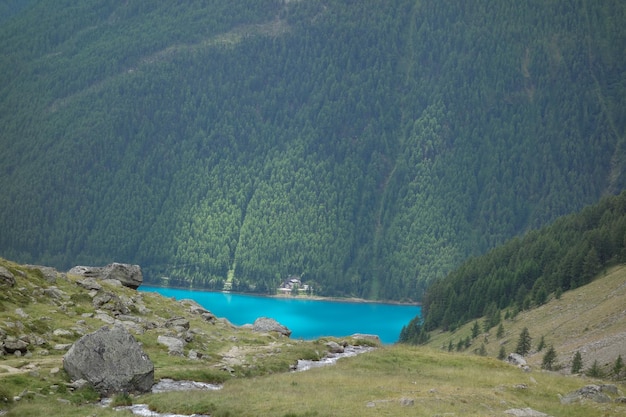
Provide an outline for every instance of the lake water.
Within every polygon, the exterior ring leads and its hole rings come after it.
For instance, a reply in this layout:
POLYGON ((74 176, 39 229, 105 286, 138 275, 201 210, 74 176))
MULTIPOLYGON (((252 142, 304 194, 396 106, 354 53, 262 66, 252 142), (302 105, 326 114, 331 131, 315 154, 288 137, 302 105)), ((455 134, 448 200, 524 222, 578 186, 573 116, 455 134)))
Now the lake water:
POLYGON ((138 290, 146 292, 156 292, 168 297, 172 297, 178 300, 185 299, 192 299, 217 316, 225 318, 235 325, 251 324, 259 317, 270 317, 292 330, 291 338, 296 339, 312 340, 324 336, 332 336, 341 337, 359 333, 378 335, 383 343, 390 344, 397 342, 401 328, 422 311, 421 307, 414 305, 400 305, 392 304, 310 300, 294 298, 278 298, 228 293, 189 290, 147 286, 142 285, 138 290))

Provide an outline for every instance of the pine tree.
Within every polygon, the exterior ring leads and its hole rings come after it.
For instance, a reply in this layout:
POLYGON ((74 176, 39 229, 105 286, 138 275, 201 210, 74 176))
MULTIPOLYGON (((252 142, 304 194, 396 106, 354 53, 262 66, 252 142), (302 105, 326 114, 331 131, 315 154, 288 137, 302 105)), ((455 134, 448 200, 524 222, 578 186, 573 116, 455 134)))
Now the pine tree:
POLYGON ((501 322, 498 327, 496 335, 497 339, 501 339, 504 335, 504 328, 501 322))
POLYGON ((604 373, 597 361, 598 360, 594 360, 594 362, 592 366, 587 370, 585 374, 589 377, 598 378, 602 378, 604 377, 604 373))
POLYGON ((563 292, 562 288, 561 287, 557 287, 555 291, 555 297, 558 301, 560 299, 563 292))
POLYGON ((582 369, 582 357, 579 351, 577 351, 574 356, 572 363, 571 369, 571 373, 574 374, 579 373, 582 369))
POLYGON ((410 321, 408 325, 404 326, 401 330, 399 338, 399 343, 405 343, 409 344, 418 345, 427 343, 430 337, 428 333, 424 328, 421 323, 421 319, 418 317, 416 317, 410 321))
POLYGON ((551 344, 550 346, 546 353, 544 354, 541 367, 546 370, 553 370, 555 363, 557 355, 555 350, 553 346, 551 344))
POLYGON ((619 355, 616 360, 612 370, 613 377, 616 379, 620 379, 621 377, 621 373, 624 368, 624 364, 621 355, 619 355))
POLYGON ((457 344, 456 346, 456 350, 459 351, 461 351, 463 349, 464 345, 464 340, 462 339, 460 339, 457 344))
POLYGON ((473 326, 472 329, 472 339, 476 338, 479 335, 480 331, 480 327, 477 321, 475 321, 473 326))
POLYGON ((531 343, 532 339, 531 338, 527 327, 525 327, 520 334, 516 350, 516 354, 517 353, 523 356, 529 353, 531 347, 531 343))
POLYGON ((501 346, 497 357, 500 360, 504 360, 506 357, 506 351, 504 346, 501 346))
POLYGON ((539 343, 537 347, 537 351, 540 352, 542 351, 545 346, 545 342, 544 335, 542 335, 539 343))

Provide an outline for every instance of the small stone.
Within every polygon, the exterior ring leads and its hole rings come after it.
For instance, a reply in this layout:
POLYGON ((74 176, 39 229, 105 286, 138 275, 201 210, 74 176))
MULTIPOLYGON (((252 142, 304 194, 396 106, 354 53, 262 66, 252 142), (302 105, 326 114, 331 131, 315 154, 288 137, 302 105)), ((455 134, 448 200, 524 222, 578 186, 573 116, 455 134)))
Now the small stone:
POLYGON ((70 344, 57 344, 53 346, 53 350, 58 351, 67 351, 72 346, 71 342, 70 344))
POLYGON ((549 417, 547 414, 534 410, 530 408, 525 408, 523 409, 511 409, 504 411, 506 412, 503 413, 512 415, 516 417, 549 417))
POLYGON ((328 347, 330 353, 343 353, 344 351, 344 347, 341 345, 333 341, 326 343, 326 347, 328 347))
POLYGON ((63 329, 57 329, 53 331, 53 335, 59 337, 71 337, 74 335, 72 331, 67 330, 63 329))
POLYGON ((414 406, 415 402, 414 399, 408 398, 402 398, 400 401, 401 406, 406 407, 410 406, 414 406))
POLYGON ((160 335, 157 339, 157 343, 164 345, 168 348, 168 353, 173 356, 183 356, 183 352, 184 342, 180 339, 173 337, 160 335))

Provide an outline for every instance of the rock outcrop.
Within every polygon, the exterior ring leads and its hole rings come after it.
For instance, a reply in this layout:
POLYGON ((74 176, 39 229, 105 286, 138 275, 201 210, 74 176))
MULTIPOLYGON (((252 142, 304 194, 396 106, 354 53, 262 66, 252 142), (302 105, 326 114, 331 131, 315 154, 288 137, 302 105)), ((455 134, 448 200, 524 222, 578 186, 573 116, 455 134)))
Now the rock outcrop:
POLYGON ((275 319, 265 317, 261 317, 256 319, 252 327, 253 331, 263 333, 267 333, 276 332, 286 337, 290 337, 292 331, 285 326, 279 323, 275 319))
POLYGON ((617 395, 619 392, 616 385, 609 384, 603 385, 587 385, 575 391, 571 392, 560 398, 560 402, 563 404, 569 404, 583 401, 584 400, 590 400, 599 403, 607 403, 613 401, 609 395, 617 395))
POLYGON ((516 353, 510 353, 507 358, 507 362, 518 367, 519 368, 527 372, 531 370, 523 356, 516 353))
POLYGON ((5 286, 12 287, 15 285, 16 281, 15 282, 15 277, 9 270, 4 267, 0 266, 0 286, 5 286))
POLYGON ((150 391, 154 381, 154 366, 139 344, 129 332, 122 325, 116 325, 111 328, 105 326, 95 332, 84 336, 75 342, 63 358, 64 368, 73 381, 84 379, 103 395, 109 395, 121 392, 134 392, 141 393, 150 391))
POLYGON ((81 266, 75 266, 67 272, 70 274, 82 276, 86 278, 93 278, 101 280, 116 280, 120 282, 125 286, 131 288, 136 289, 143 283, 143 275, 140 266, 120 263, 113 263, 103 267, 81 266))

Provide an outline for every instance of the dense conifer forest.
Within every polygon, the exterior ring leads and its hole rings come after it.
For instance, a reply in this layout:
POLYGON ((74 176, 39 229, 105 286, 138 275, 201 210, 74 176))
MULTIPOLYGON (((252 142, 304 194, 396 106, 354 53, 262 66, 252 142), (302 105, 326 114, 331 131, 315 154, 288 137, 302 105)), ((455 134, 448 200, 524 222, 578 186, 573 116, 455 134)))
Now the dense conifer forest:
MULTIPOLYGON (((283 279, 296 274, 319 295, 356 296, 373 299, 421 300, 426 289, 466 261, 516 236, 539 237, 531 231, 623 189, 626 183, 626 3, 620 0, 595 1, 331 0, 249 0, 174 2, 94 0, 5 1, 0 36, 0 255, 20 262, 51 265, 63 269, 78 264, 100 265, 115 261, 141 264, 147 283, 273 293, 283 279)), ((542 280, 545 291, 580 284, 550 275, 542 280)), ((511 296, 534 303, 541 288, 528 281, 527 294, 511 296)), ((470 304, 464 314, 475 315, 485 306, 470 304)), ((536 279, 538 265, 532 264, 524 272, 536 279)), ((511 297, 501 295, 497 306, 508 304, 511 297)), ((459 271, 432 291, 441 291, 459 271)))
POLYGON ((617 196, 605 197, 599 203, 585 208, 580 212, 559 218, 553 224, 528 233, 522 237, 516 237, 483 255, 469 259, 445 278, 434 283, 427 290, 424 298, 423 311, 424 317, 417 317, 403 330, 404 334, 400 339, 419 344, 429 341, 427 332, 435 329, 452 330, 470 321, 484 316, 490 329, 500 322, 503 310, 514 316, 518 312, 542 305, 551 297, 559 297, 562 292, 583 286, 611 266, 626 262, 626 191, 617 196))

